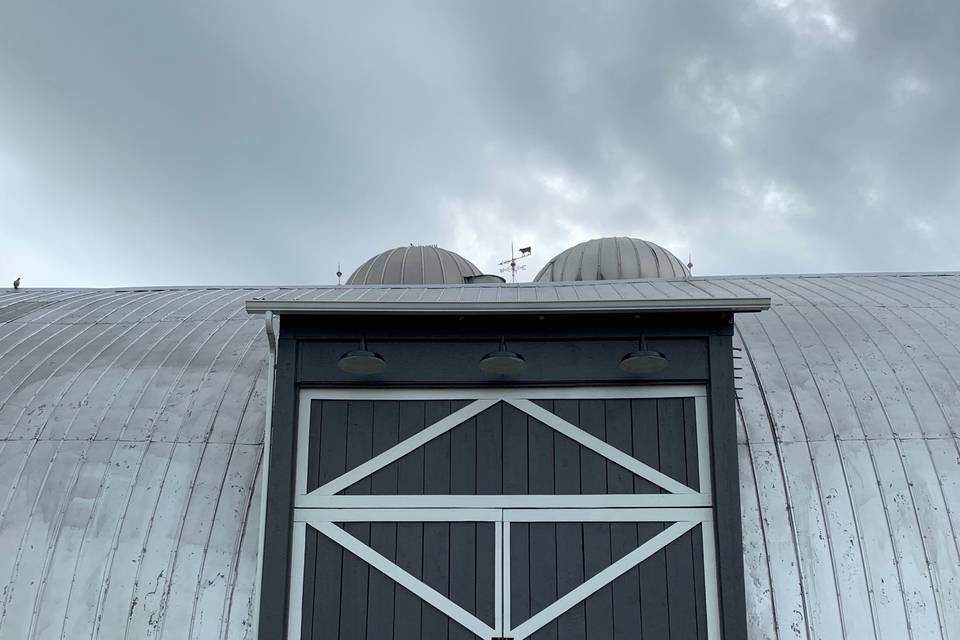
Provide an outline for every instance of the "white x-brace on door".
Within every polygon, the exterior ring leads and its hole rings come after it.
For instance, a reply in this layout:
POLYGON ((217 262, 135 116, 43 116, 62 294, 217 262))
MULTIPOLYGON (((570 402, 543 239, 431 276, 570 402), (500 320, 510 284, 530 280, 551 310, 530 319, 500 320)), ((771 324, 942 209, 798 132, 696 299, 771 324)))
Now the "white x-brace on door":
MULTIPOLYGON (((345 550, 479 638, 520 640, 531 636, 642 563, 694 531, 700 543, 695 564, 703 568, 698 572, 700 627, 697 637, 715 640, 720 637, 711 492, 706 398, 704 387, 684 385, 587 388, 388 390, 304 390, 300 398, 292 573, 288 634, 291 639, 313 637, 304 618, 304 604, 319 596, 309 592, 311 580, 326 579, 309 572, 304 559, 308 536, 319 536, 345 550), (349 490, 444 437, 463 425, 502 406, 554 437, 548 441, 573 444, 579 449, 578 460, 602 460, 607 471, 631 476, 650 490, 640 493, 421 493, 405 495, 368 493, 357 495, 349 490), (349 523, 479 523, 475 539, 492 527, 493 541, 487 558, 477 557, 477 566, 492 563, 493 618, 468 609, 435 584, 348 531, 349 523), (392 445, 317 486, 310 485, 311 450, 324 435, 317 430, 318 418, 310 413, 324 401, 375 403, 455 401, 460 405, 392 445), (636 441, 629 452, 548 409, 552 402, 593 402, 652 401, 685 399, 693 415, 688 431, 696 441, 687 443, 687 450, 695 452, 686 476, 695 480, 696 488, 638 459, 645 444, 636 441), (514 612, 511 603, 529 599, 516 589, 528 589, 529 578, 517 580, 510 567, 527 567, 536 550, 529 549, 529 528, 545 525, 577 532, 585 549, 587 527, 625 527, 637 546, 609 556, 609 564, 586 575, 570 589, 555 588, 555 600, 514 612), (652 533, 633 536, 633 524, 652 533), (518 531, 525 548, 516 547, 518 531)), ((345 420, 343 440, 350 439, 350 428, 363 429, 361 422, 345 420)), ((556 548, 556 555, 588 553, 578 548, 556 548)), ((672 425, 660 425, 662 441, 671 437, 672 425)), ((343 418, 339 413, 325 423, 339 425, 343 418)), ((501 424, 500 437, 513 426, 501 424)), ((554 474, 559 480, 563 464, 558 464, 554 474)), ((423 554, 434 552, 423 542, 423 554)), ((477 430, 472 435, 475 444, 481 436, 477 430)), ((322 637, 336 637, 326 628, 322 637)), ((511 455, 503 440, 504 456, 511 455)))

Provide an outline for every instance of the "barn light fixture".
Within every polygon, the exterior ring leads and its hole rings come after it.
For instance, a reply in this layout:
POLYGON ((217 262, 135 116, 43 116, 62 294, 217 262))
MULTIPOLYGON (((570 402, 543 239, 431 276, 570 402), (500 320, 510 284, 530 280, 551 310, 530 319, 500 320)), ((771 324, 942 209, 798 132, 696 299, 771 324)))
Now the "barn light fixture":
POLYGON ((346 352, 339 358, 338 365, 339 369, 347 373, 362 375, 371 375, 383 371, 386 367, 385 359, 378 353, 368 350, 366 344, 365 336, 361 337, 360 348, 346 352))
POLYGON ((665 354, 659 351, 649 349, 646 344, 645 337, 641 336, 638 350, 630 352, 623 356, 619 364, 620 369, 628 373, 635 374, 651 374, 664 370, 670 364, 665 354))
POLYGON ((485 373, 492 374, 507 375, 519 373, 525 369, 526 365, 524 358, 518 353, 507 350, 505 338, 501 337, 499 349, 483 356, 479 363, 480 370, 485 373))

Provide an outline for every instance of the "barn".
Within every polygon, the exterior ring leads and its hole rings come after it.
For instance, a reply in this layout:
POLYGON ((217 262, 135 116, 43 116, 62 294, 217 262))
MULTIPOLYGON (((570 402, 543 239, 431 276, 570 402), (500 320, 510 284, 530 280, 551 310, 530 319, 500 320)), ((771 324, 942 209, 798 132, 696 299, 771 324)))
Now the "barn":
POLYGON ((401 247, 370 258, 341 287, 8 290, 0 299, 0 638, 201 639, 668 638, 672 639, 953 638, 960 627, 960 273, 700 277, 664 248, 635 238, 605 238, 573 246, 550 261, 531 284, 507 284, 438 247, 401 247))

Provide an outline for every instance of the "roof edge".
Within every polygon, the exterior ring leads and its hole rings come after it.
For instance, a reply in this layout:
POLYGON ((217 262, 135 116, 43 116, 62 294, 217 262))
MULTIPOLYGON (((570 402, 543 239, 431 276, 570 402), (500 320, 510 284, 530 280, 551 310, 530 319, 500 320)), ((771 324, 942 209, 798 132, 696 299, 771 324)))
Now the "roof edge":
POLYGON ((248 300, 245 304, 246 313, 255 315, 270 311, 279 315, 486 315, 509 314, 581 314, 684 311, 739 312, 759 312, 770 308, 771 299, 767 297, 740 297, 736 298, 703 298, 669 299, 514 302, 462 302, 440 303, 394 302, 342 302, 330 301, 248 300))

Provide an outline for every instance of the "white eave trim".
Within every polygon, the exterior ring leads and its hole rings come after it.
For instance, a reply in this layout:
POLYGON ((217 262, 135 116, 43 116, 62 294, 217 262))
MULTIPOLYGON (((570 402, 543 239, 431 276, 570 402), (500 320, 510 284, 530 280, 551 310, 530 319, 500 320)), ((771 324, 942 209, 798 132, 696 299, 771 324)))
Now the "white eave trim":
POLYGON ((246 311, 250 314, 262 314, 269 311, 279 315, 483 315, 510 314, 593 314, 609 312, 656 312, 679 311, 759 312, 770 308, 770 297, 742 298, 691 298, 669 299, 561 301, 472 303, 466 302, 435 303, 413 302, 349 302, 262 300, 247 300, 246 311))

